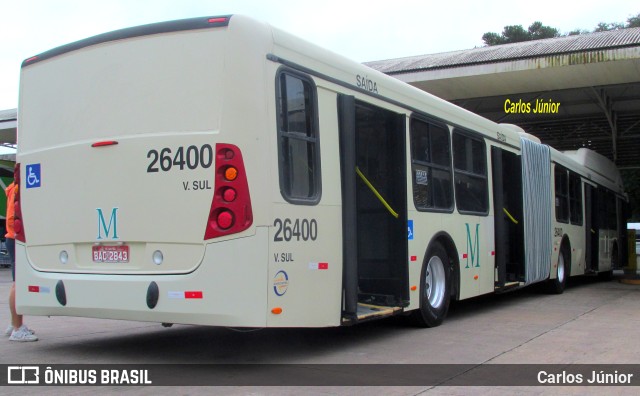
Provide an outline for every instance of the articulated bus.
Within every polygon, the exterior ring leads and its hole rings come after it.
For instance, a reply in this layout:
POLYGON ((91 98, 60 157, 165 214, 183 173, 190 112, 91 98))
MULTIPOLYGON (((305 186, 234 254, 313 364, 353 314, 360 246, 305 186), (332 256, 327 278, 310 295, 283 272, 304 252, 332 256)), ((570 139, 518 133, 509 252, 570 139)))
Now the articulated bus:
POLYGON ((610 274, 622 257, 625 194, 616 167, 603 157, 584 148, 570 153, 559 153, 517 127, 495 123, 357 63, 334 54, 263 23, 238 15, 181 20, 123 29, 65 45, 24 60, 21 69, 18 158, 20 191, 17 201, 17 308, 22 314, 72 316, 237 327, 319 327, 348 325, 393 315, 411 314, 420 326, 437 326, 445 319, 450 301, 513 290, 545 281, 552 292, 561 293, 570 275, 610 274))

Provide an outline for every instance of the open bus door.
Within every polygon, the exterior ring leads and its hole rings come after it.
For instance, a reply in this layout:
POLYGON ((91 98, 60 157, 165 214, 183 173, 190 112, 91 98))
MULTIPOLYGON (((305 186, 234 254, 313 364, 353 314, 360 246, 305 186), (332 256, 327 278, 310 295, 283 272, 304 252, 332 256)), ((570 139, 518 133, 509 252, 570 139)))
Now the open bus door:
POLYGON ((599 241, 598 208, 597 189, 589 184, 584 184, 585 206, 585 247, 586 269, 586 273, 593 273, 597 271, 599 266, 599 241))
POLYGON ((496 265, 498 276, 495 285, 496 291, 505 291, 518 286, 525 281, 524 250, 524 229, 522 187, 521 156, 497 147, 491 147, 494 209, 495 213, 495 235, 496 265))
POLYGON ((408 273, 407 206, 406 189, 405 116, 355 100, 353 96, 339 95, 341 172, 342 177, 344 270, 343 277, 344 300, 343 315, 346 321, 353 322, 386 315, 399 311, 409 304, 408 273))

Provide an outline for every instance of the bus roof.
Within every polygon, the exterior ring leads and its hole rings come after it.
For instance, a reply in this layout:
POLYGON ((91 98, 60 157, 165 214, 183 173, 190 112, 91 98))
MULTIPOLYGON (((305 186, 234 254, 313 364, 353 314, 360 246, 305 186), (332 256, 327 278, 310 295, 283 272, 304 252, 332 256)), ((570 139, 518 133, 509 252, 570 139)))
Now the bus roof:
POLYGON ((64 45, 57 47, 24 60, 21 67, 25 67, 38 62, 73 51, 87 47, 107 42, 148 35, 189 30, 203 29, 228 26, 232 15, 225 15, 221 16, 201 17, 155 23, 121 29, 97 35, 64 45))

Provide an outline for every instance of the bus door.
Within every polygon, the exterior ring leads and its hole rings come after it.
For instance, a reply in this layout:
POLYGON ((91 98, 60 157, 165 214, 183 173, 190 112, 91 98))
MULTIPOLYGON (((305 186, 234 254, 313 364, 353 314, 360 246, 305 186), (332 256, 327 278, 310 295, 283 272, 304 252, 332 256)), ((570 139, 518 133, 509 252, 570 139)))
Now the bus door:
POLYGON ((348 320, 361 320, 386 313, 390 314, 408 305, 408 261, 405 132, 405 116, 388 110, 358 101, 353 96, 340 95, 339 100, 341 169, 342 180, 344 272, 343 276, 344 302, 344 317, 348 320))
POLYGON ((524 239, 521 159, 519 155, 494 146, 491 149, 494 206, 496 266, 498 277, 495 285, 496 291, 503 291, 518 286, 525 281, 524 250, 524 239))
POLYGON ((586 272, 588 273, 597 271, 599 264, 599 238, 598 215, 597 189, 589 184, 584 184, 585 206, 585 252, 586 272))
POLYGON ((629 252, 627 248, 629 245, 627 229, 628 209, 628 204, 618 196, 616 199, 617 205, 617 209, 616 213, 617 217, 617 228, 618 248, 617 252, 618 256, 614 258, 613 262, 616 267, 611 269, 620 269, 623 267, 627 266, 629 252))

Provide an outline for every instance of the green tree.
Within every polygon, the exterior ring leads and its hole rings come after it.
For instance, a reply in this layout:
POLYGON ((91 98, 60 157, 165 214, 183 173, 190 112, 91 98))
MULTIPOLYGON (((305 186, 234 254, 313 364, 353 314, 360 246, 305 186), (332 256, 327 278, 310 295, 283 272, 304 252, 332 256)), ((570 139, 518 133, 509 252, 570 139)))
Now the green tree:
POLYGON ((639 13, 635 16, 630 17, 627 19, 627 23, 626 28, 640 27, 640 13, 639 13))
POLYGON ((601 22, 595 27, 594 32, 601 32, 615 30, 624 29, 625 27, 626 26, 622 23, 616 22, 609 23, 601 22))
POLYGON ((528 31, 530 40, 536 40, 557 37, 560 35, 558 29, 549 27, 550 26, 544 26, 541 22, 537 21, 528 27, 528 31))
POLYGON ((571 36, 583 34, 587 34, 591 32, 590 31, 582 29, 576 29, 574 30, 573 30, 568 33, 567 32, 567 36, 571 36))
MULTIPOLYGON (((489 46, 526 41, 557 37, 562 36, 557 29, 544 25, 540 22, 536 21, 529 26, 528 30, 524 30, 523 25, 511 25, 505 26, 501 34, 493 32, 488 32, 483 34, 482 39, 485 45, 489 46)), ((626 23, 616 22, 607 23, 602 21, 594 28, 592 32, 602 32, 629 28, 640 27, 640 12, 637 15, 628 17, 626 23)), ((575 29, 563 35, 569 36, 592 33, 590 31, 582 29, 575 29)))
POLYGON ((511 25, 505 26, 501 34, 490 32, 483 34, 482 38, 485 44, 489 46, 527 41, 548 38, 557 37, 560 35, 557 29, 544 25, 540 22, 536 21, 526 30, 520 25, 511 25))
POLYGON ((505 44, 505 40, 504 37, 494 32, 488 32, 484 34, 483 33, 482 39, 485 44, 485 45, 490 46, 496 45, 505 44))

